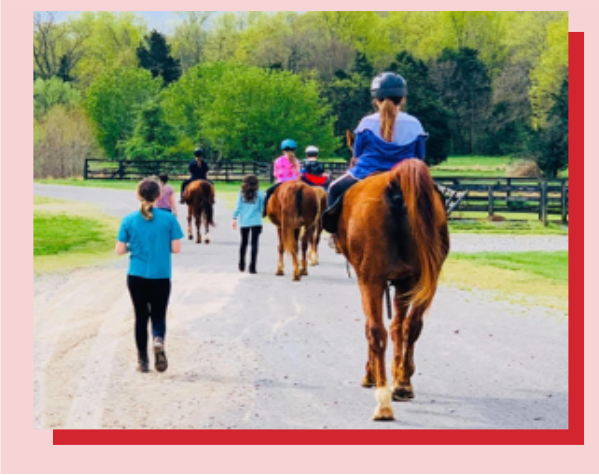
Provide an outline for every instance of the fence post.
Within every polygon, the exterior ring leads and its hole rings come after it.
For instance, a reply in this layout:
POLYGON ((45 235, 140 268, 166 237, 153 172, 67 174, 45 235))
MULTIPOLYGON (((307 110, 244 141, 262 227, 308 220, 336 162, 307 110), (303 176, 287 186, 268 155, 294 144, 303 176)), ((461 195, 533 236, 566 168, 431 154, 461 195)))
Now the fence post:
POLYGON ((541 188, 541 219, 544 226, 548 226, 548 206, 547 185, 547 181, 543 181, 541 188))
POLYGON ((568 220, 567 218, 568 214, 568 195, 567 197, 568 192, 568 188, 565 184, 565 181, 562 181, 561 198, 561 220, 562 224, 567 224, 568 220))
POLYGON ((87 180, 88 178, 88 172, 89 158, 87 158, 85 159, 84 168, 84 180, 87 180))
POLYGON ((227 162, 225 162, 225 182, 228 183, 229 183, 229 163, 227 162))
POLYGON ((269 168, 270 178, 270 183, 274 183, 274 165, 271 163, 269 163, 268 168, 269 168))
POLYGON ((489 217, 494 215, 494 195, 493 190, 494 186, 489 184, 488 189, 488 213, 489 217))
POLYGON ((124 178, 124 165, 123 160, 119 160, 118 168, 118 172, 119 180, 123 180, 124 178))

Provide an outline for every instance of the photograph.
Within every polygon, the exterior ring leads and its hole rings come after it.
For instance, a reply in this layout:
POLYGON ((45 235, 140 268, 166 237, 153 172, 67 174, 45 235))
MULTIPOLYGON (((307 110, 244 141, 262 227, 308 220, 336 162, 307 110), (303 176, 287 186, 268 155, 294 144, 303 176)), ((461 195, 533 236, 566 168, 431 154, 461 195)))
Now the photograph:
POLYGON ((569 322, 569 11, 34 11, 33 20, 33 429, 188 429, 220 434, 219 430, 378 430, 567 430, 571 428, 569 322))

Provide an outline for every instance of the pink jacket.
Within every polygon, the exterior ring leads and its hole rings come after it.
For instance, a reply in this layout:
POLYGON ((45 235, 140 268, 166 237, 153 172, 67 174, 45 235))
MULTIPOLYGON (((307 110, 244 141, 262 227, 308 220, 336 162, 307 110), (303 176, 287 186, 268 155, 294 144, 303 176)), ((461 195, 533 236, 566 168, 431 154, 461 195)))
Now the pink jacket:
POLYGON ((277 158, 274 164, 274 176, 277 183, 285 182, 300 179, 300 165, 298 160, 297 163, 297 170, 294 166, 290 160, 286 156, 282 156, 277 158))

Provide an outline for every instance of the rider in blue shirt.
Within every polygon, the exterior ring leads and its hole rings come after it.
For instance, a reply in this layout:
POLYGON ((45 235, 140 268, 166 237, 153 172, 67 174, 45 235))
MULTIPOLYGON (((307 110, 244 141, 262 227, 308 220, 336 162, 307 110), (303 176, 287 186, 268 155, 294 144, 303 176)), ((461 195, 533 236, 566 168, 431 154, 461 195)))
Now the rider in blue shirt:
POLYGON ((386 72, 374 78, 371 87, 371 94, 378 112, 367 116, 362 119, 355 131, 356 137, 354 148, 355 165, 330 185, 328 201, 329 208, 325 211, 323 219, 324 229, 335 234, 343 196, 350 187, 373 173, 389 171, 404 159, 413 158, 425 159, 425 142, 428 136, 418 119, 400 110, 407 94, 406 81, 398 74, 386 72))

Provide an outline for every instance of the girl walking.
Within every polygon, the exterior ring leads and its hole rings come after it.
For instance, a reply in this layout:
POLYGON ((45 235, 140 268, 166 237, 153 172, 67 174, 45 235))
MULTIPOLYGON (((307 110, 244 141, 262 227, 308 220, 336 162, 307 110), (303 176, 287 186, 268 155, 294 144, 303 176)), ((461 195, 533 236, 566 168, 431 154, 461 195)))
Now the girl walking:
POLYGON ((177 217, 177 210, 174 190, 168 183, 168 174, 160 174, 159 177, 162 187, 160 198, 157 200, 156 207, 172 213, 177 217))
POLYGON ((166 315, 171 287, 171 254, 180 252, 183 233, 175 215, 155 207, 161 193, 160 183, 152 179, 144 179, 138 184, 137 195, 141 203, 141 209, 126 216, 122 221, 119 231, 115 250, 119 256, 130 252, 130 257, 127 282, 135 313, 135 337, 138 354, 138 371, 149 372, 148 343, 148 324, 151 319, 155 362, 155 369, 160 372, 166 371, 168 365, 165 353, 164 342, 166 327, 166 315))
POLYGON ((245 177, 239 194, 236 208, 233 214, 233 229, 236 230, 239 226, 241 233, 241 241, 239 259, 239 268, 240 272, 244 272, 246 267, 246 258, 248 242, 251 238, 251 259, 249 269, 249 273, 254 274, 258 273, 256 268, 259 243, 259 237, 262 231, 262 214, 265 203, 265 197, 263 192, 259 188, 259 183, 256 175, 250 174, 245 177))

